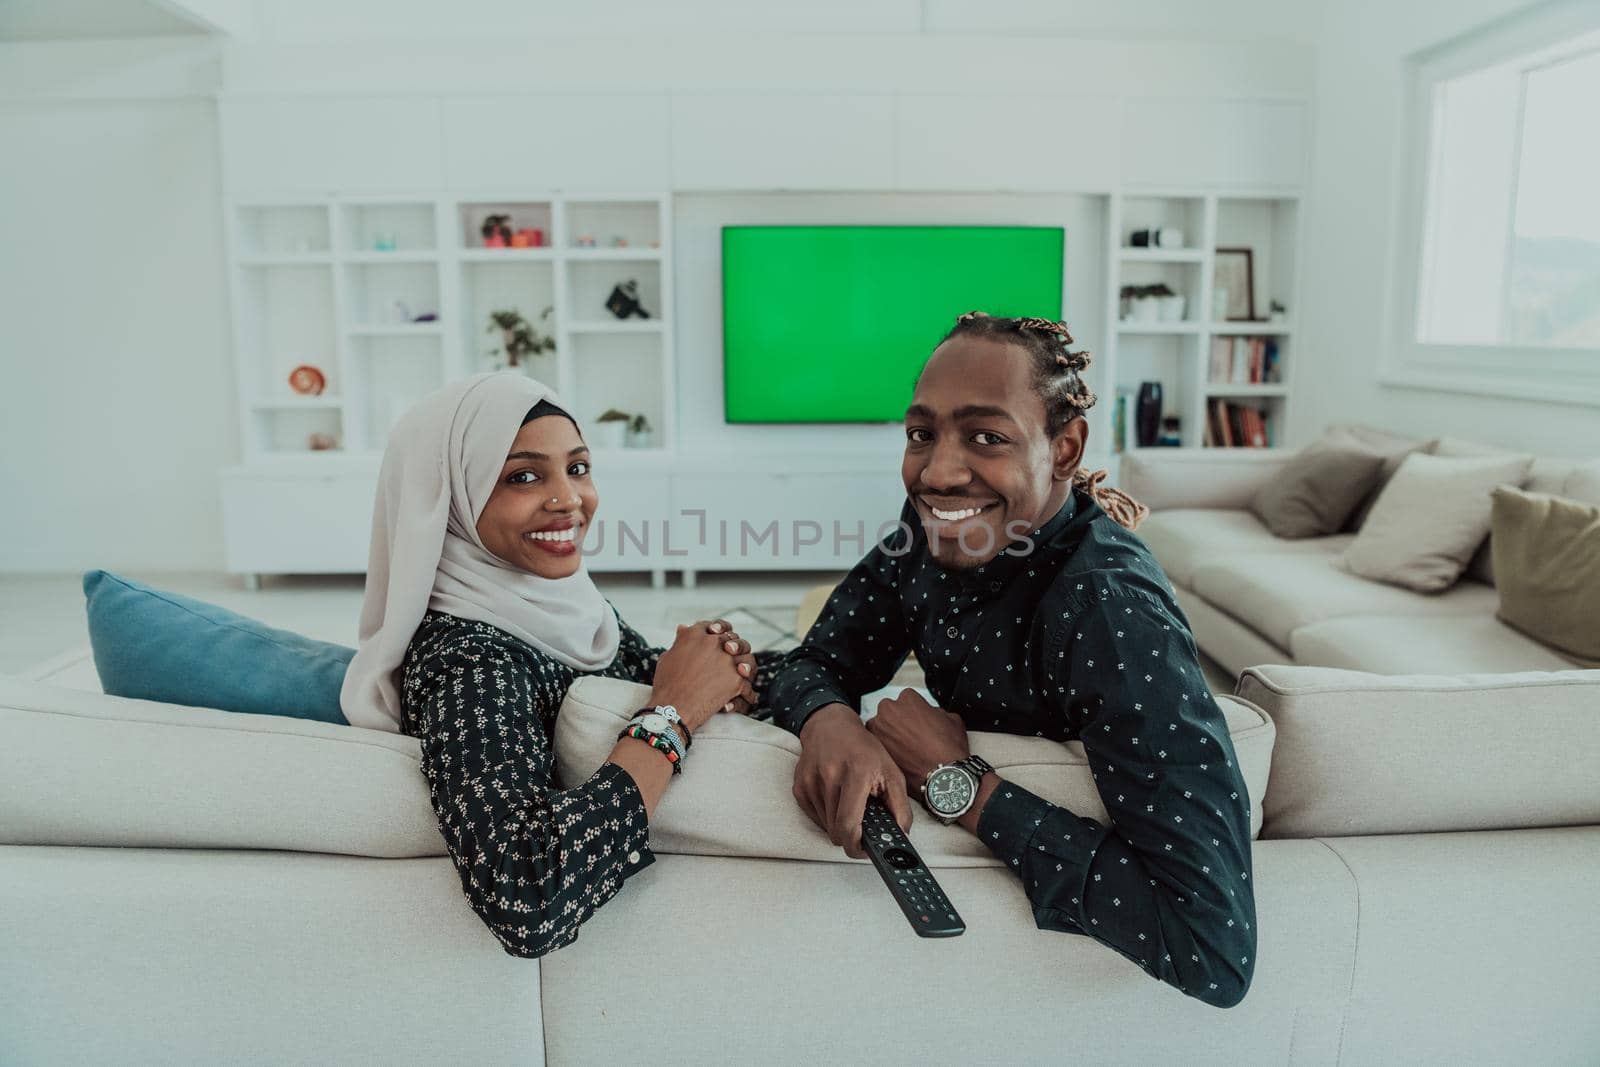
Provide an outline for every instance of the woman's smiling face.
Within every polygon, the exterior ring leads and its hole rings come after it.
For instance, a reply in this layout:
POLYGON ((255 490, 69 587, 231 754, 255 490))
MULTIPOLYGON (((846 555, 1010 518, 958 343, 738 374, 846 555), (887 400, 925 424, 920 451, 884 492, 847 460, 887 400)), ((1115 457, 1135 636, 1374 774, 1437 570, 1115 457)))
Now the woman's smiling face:
POLYGON ((580 544, 598 506, 598 495, 591 477, 589 452, 571 419, 550 414, 523 424, 509 451, 494 489, 476 524, 477 533, 486 548, 505 563, 544 578, 564 578, 578 572, 580 544))
POLYGON ((905 422, 907 440, 901 469, 906 491, 924 525, 931 554, 942 568, 971 569, 991 560, 1018 538, 1045 524, 1064 504, 1085 443, 1086 424, 1082 418, 1073 419, 1053 440, 1047 435, 1045 406, 1034 385, 1032 365, 1025 352, 1003 341, 957 336, 937 348, 919 377, 905 422))

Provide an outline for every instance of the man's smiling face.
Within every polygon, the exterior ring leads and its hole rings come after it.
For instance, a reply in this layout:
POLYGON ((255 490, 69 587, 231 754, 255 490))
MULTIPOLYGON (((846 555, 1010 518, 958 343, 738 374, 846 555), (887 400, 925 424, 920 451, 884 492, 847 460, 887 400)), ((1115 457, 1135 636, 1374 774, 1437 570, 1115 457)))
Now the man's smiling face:
POLYGON ((905 419, 906 443, 901 473, 907 493, 924 525, 931 554, 940 566, 951 569, 970 569, 992 560, 1015 540, 1047 522, 1066 501, 1087 433, 1083 418, 1074 419, 1052 440, 1047 436, 1045 405, 1035 389, 1032 361, 1026 350, 1002 341, 958 336, 941 343, 923 370, 905 419))

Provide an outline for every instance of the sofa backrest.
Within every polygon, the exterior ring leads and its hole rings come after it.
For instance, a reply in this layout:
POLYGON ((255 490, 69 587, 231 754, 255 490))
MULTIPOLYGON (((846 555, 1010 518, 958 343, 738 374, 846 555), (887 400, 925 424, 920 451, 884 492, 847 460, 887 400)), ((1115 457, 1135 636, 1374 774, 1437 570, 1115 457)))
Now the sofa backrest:
POLYGON ((416 740, 401 735, 281 716, 242 714, 135 700, 0 676, 0 844, 35 845, 266 849, 391 858, 445 855, 429 799, 416 740))
POLYGON ((1240 677, 1237 694, 1264 709, 1278 729, 1265 802, 1264 838, 1441 832, 1600 824, 1600 669, 1490 675, 1388 676, 1328 668, 1275 666, 1249 667, 1240 677))
MULTIPOLYGON (((651 819, 651 844, 660 853, 853 862, 800 811, 792 795, 793 773, 801 750, 798 738, 773 724, 732 715, 717 715, 697 731, 692 755, 651 819)), ((1104 821, 1108 818, 1079 743, 974 731, 969 736, 972 750, 985 757, 1005 778, 1081 815, 1104 821)), ((563 781, 581 781, 592 775, 608 755, 623 724, 648 697, 648 687, 612 678, 581 678, 570 688, 557 721, 555 747, 558 771, 563 781)), ((1261 830, 1261 797, 1267 786, 1274 732, 1272 723, 1259 709, 1236 697, 1219 697, 1250 799, 1253 835, 1261 830)), ((910 837, 929 864, 936 867, 998 866, 1001 862, 971 834, 959 827, 941 825, 918 811, 910 837)))

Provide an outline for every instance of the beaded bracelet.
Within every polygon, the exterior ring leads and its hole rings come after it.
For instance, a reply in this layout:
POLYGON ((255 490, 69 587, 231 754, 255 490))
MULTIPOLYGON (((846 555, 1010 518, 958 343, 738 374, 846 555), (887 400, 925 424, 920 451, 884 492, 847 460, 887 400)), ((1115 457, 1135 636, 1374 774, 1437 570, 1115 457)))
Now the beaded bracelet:
POLYGON ((662 752, 672 766, 674 774, 681 773, 683 754, 677 744, 666 736, 648 731, 645 727, 639 724, 631 724, 618 735, 618 740, 625 738, 633 738, 643 741, 652 747, 662 752))

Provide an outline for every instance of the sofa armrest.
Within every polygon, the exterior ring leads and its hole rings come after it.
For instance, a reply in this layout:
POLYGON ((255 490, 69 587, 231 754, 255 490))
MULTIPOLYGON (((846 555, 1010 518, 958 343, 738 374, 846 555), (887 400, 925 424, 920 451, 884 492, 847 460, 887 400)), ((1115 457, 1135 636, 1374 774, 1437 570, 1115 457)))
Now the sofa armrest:
POLYGON ((1238 682, 1237 695, 1266 711, 1278 729, 1266 795, 1264 838, 1471 831, 1600 824, 1600 791, 1595 788, 1594 769, 1600 762, 1600 669, 1453 675, 1383 675, 1329 668, 1272 665, 1246 668, 1238 682))
POLYGON ((1150 448, 1124 453, 1118 487, 1135 499, 1155 510, 1180 508, 1247 509, 1258 490, 1276 474, 1298 451, 1293 449, 1204 449, 1150 448))

